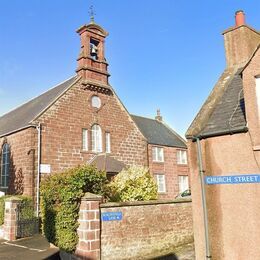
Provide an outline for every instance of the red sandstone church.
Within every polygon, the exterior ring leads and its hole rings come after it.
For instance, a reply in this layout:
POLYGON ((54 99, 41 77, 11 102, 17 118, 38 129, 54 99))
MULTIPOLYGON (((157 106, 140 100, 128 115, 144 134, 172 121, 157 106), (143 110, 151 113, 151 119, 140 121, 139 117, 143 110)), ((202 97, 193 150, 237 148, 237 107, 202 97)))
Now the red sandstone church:
POLYGON ((157 115, 156 119, 151 119, 130 115, 116 94, 109 82, 108 64, 105 58, 104 48, 107 32, 93 21, 89 24, 80 27, 77 31, 80 37, 81 46, 78 60, 77 74, 52 88, 46 92, 8 113, 0 117, 1 178, 1 191, 11 194, 15 193, 36 196, 38 201, 38 194, 41 176, 64 170, 85 163, 94 164, 99 168, 105 170, 109 176, 116 174, 126 166, 133 165, 148 165, 158 184, 158 191, 162 198, 174 198, 179 192, 189 188, 188 177, 189 173, 186 152, 187 148, 184 140, 163 122, 161 116, 157 115))
POLYGON ((243 11, 237 11, 236 16, 236 25, 223 31, 227 65, 215 86, 186 133, 190 158, 192 195, 193 203, 193 216, 196 259, 260 259, 260 230, 259 226, 260 210, 260 128, 260 32, 245 24, 245 17, 243 11), (210 185, 205 185, 206 203, 202 203, 203 193, 200 179, 204 180, 203 173, 207 176, 210 185))

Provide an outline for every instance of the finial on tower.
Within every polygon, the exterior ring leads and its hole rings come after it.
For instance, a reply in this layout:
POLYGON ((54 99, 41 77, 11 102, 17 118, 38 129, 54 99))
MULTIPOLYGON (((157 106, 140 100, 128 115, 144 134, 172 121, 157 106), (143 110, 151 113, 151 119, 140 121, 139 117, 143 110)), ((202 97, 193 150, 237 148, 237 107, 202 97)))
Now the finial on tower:
POLYGON ((94 16, 96 15, 94 11, 93 5, 91 5, 89 9, 90 21, 90 23, 94 23, 94 16))

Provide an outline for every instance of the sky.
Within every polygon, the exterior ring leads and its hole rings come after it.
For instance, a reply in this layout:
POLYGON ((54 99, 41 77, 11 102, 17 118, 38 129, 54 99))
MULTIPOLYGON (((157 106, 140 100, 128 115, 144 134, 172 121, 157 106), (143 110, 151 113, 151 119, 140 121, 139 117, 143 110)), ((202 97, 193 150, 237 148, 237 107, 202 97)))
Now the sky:
POLYGON ((196 1, 188 0, 96 0, 0 0, 0 116, 44 92, 59 83, 74 75, 77 64, 76 60, 80 48, 79 37, 75 31, 83 24, 90 23, 89 8, 93 4, 95 13, 95 22, 103 27, 109 34, 106 40, 105 55, 109 65, 110 83, 130 113, 152 118, 156 115, 156 110, 160 109, 164 121, 176 131, 183 136, 216 82, 225 67, 225 57, 222 31, 234 25, 234 15, 237 10, 244 9, 247 24, 256 29, 260 29, 260 0, 247 1, 235 0, 196 1))

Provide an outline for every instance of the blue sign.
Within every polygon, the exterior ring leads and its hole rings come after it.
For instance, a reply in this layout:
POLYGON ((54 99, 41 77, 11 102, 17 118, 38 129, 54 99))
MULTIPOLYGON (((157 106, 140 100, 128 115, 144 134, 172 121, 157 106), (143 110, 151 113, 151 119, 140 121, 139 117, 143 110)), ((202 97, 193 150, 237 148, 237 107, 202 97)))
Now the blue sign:
POLYGON ((102 216, 102 221, 117 221, 122 220, 122 212, 104 212, 106 213, 102 213, 101 218, 102 216))
POLYGON ((256 183, 260 183, 260 174, 252 174, 248 175, 241 175, 223 176, 206 176, 205 178, 205 182, 207 185, 226 184, 241 184, 256 183))

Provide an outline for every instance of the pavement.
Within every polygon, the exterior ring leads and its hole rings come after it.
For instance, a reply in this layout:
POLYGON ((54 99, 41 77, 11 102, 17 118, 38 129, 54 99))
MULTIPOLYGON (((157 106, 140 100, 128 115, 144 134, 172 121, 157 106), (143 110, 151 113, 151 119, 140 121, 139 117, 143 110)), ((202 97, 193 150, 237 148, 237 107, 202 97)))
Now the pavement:
MULTIPOLYGON (((25 238, 14 241, 0 240, 0 259, 7 260, 60 260, 59 253, 59 249, 51 247, 49 243, 43 236, 39 234, 29 238, 25 238)), ((195 260, 194 244, 192 243, 183 246, 174 250, 174 253, 164 256, 156 258, 156 260, 195 260)))
POLYGON ((59 248, 51 248, 49 242, 41 235, 35 235, 35 236, 27 238, 20 239, 15 241, 0 240, 0 259, 7 260, 59 260, 59 248))

